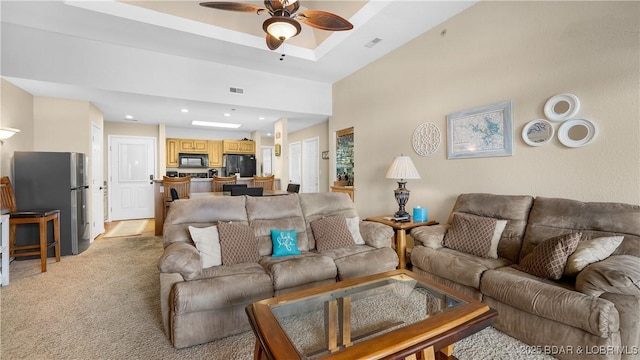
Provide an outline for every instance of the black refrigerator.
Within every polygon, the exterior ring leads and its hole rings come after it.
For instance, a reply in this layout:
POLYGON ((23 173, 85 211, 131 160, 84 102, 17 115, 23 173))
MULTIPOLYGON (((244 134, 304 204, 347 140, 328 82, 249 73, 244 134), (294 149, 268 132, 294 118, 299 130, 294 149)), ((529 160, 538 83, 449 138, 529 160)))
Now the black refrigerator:
POLYGON ((251 177, 256 175, 256 162, 255 155, 226 154, 223 157, 223 176, 231 176, 235 174, 240 174, 240 177, 251 177))
MULTIPOLYGON (((13 184, 18 210, 37 209, 47 208, 60 210, 60 245, 61 255, 76 255, 87 249, 90 244, 90 229, 87 211, 88 180, 87 175, 87 157, 84 153, 62 152, 49 152, 15 151, 14 156, 13 184)), ((38 225, 32 226, 22 225, 17 227, 16 243, 21 245, 36 242, 39 237, 38 225)), ((50 221, 48 231, 49 241, 52 241, 53 229, 50 221)), ((53 255, 53 247, 51 250, 49 255, 53 255)))

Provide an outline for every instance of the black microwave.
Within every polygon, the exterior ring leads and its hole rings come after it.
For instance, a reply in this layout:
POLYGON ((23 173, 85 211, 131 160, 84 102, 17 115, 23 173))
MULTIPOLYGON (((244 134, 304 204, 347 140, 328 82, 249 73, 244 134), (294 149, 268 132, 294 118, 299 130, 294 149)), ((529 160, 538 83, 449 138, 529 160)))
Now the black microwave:
POLYGON ((178 164, 180 168, 208 168, 208 154, 198 154, 182 153, 178 153, 178 164))

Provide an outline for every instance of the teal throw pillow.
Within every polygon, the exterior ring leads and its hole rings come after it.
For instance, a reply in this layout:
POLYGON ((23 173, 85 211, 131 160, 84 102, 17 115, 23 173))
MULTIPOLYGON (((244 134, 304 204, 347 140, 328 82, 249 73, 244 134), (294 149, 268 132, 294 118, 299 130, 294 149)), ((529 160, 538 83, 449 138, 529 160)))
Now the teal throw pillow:
POLYGON ((281 230, 271 229, 271 237, 273 246, 273 250, 272 257, 295 255, 299 255, 301 254, 297 246, 297 234, 295 230, 281 230))

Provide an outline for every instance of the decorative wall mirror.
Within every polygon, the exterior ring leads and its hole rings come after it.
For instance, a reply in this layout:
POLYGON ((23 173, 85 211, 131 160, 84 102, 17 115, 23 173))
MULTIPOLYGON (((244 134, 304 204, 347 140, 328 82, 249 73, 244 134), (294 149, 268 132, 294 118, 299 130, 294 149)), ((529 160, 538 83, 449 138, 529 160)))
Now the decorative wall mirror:
POLYGON ((336 179, 340 184, 347 185, 353 185, 354 175, 354 132, 353 127, 345 129, 336 132, 336 179))
POLYGON ((550 121, 561 122, 570 119, 578 113, 580 106, 580 101, 574 94, 566 93, 564 94, 560 94, 552 97, 545 103, 544 110, 545 115, 550 121))
POLYGON ((580 147, 585 145, 592 141, 597 135, 598 130, 594 123, 585 119, 573 119, 565 122, 561 125, 558 131, 558 138, 562 144, 568 147, 580 147))
POLYGON ((525 142, 526 143, 531 146, 541 146, 549 142, 553 138, 555 131, 552 124, 548 121, 543 119, 539 119, 528 122, 524 127, 522 133, 522 137, 525 142))

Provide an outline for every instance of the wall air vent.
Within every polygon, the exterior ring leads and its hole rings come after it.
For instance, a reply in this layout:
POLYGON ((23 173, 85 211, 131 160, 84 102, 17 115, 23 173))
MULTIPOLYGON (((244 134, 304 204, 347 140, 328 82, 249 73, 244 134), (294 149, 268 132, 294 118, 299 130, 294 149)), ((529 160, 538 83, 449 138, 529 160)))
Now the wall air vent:
POLYGON ((241 94, 245 93, 243 88, 230 87, 229 90, 230 93, 241 94))

